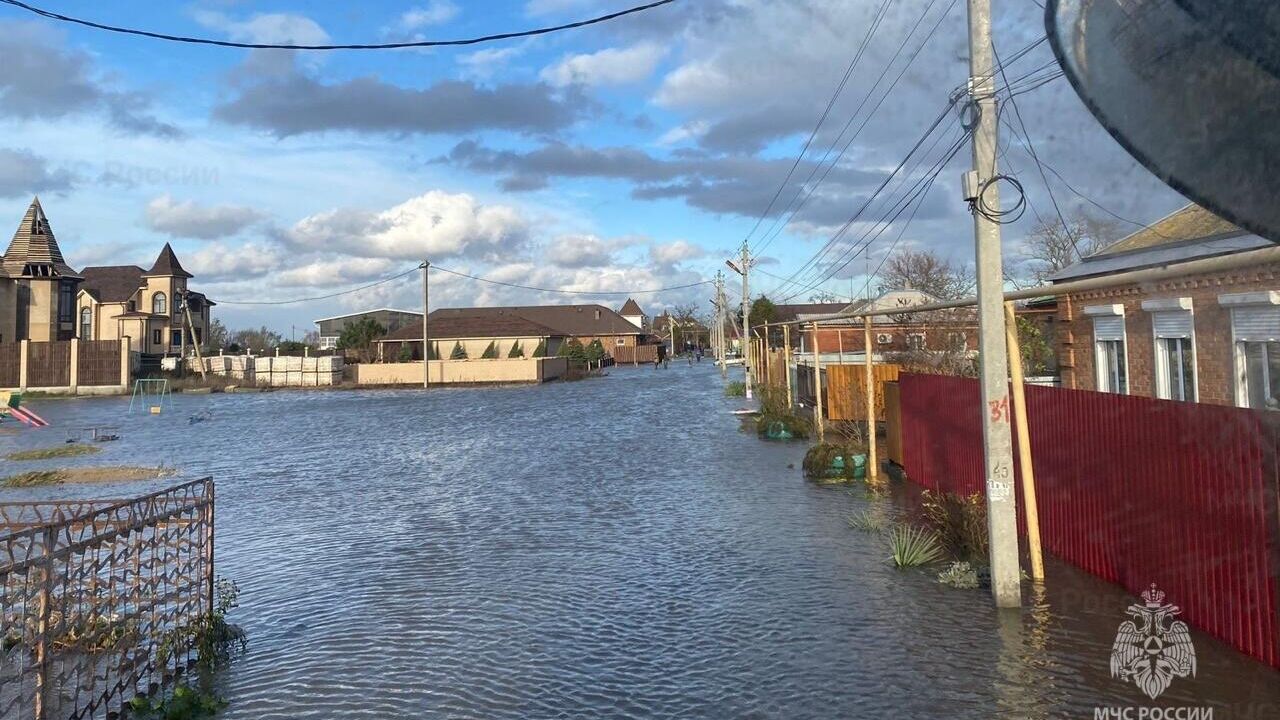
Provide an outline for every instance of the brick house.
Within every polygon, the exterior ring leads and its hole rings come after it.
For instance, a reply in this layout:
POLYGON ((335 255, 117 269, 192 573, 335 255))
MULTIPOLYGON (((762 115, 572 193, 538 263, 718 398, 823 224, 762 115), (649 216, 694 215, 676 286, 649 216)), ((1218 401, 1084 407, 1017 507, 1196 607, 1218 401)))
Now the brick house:
MULTIPOLYGON (((875 354, 904 352, 915 350, 972 352, 977 350, 978 330, 976 315, 970 308, 915 314, 873 316, 872 321, 872 337, 875 354)), ((852 303, 818 303, 777 305, 774 319, 779 322, 792 321, 824 316, 850 308, 854 310, 890 310, 896 307, 904 308, 936 302, 937 298, 918 290, 889 290, 870 300, 859 300, 852 303)), ((855 318, 845 323, 827 322, 819 326, 818 335, 819 349, 824 353, 862 354, 865 343, 863 319, 855 318)), ((797 351, 808 352, 812 351, 813 333, 811 326, 802 325, 792 330, 792 344, 797 351)))
MULTIPOLYGON (((428 317, 428 332, 446 358, 455 341, 462 340, 487 345, 490 340, 498 340, 500 349, 506 344, 519 340, 529 353, 539 339, 547 340, 549 344, 548 354, 553 354, 561 342, 576 340, 585 346, 598 339, 607 353, 617 347, 635 347, 646 334, 645 330, 615 311, 602 305, 582 304, 573 305, 488 307, 482 308, 448 308, 433 310, 428 317), (440 345, 439 340, 450 341, 440 345)), ((409 344, 420 360, 422 337, 421 322, 402 327, 380 339, 381 344, 394 343, 397 352, 401 344, 409 344)))
POLYGON ((29 206, 0 262, 0 342, 69 340, 75 336, 75 293, 83 277, 66 263, 39 199, 35 197, 29 206))
MULTIPOLYGON (((1055 332, 1062 387, 1106 391, 1175 400, 1280 410, 1280 264, 1273 263, 1213 274, 1191 274, 1170 280, 1075 293, 1059 297, 1055 332)), ((1193 203, 1056 273, 1051 280, 1061 282, 1242 252, 1272 246, 1268 240, 1242 230, 1193 203)))

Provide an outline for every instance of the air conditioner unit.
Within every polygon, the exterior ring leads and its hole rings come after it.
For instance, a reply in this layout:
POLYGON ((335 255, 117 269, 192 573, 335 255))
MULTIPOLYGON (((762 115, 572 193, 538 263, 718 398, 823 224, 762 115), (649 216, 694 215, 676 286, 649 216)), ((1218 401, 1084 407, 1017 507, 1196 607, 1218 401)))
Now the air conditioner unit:
POLYGON ((876 337, 877 343, 883 345, 887 344, 891 344, 893 340, 893 335, 889 333, 878 333, 876 337))

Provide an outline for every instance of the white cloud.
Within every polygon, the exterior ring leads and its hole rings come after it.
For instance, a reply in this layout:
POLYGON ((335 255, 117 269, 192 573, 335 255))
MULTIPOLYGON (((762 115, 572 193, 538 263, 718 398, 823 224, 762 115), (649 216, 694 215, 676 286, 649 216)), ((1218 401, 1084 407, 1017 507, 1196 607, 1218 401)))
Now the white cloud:
POLYGON ((525 5, 525 14, 532 16, 539 16, 586 8, 593 4, 593 0, 529 0, 525 5))
POLYGON ((250 207, 228 205, 212 206, 201 206, 192 201, 178 202, 166 194, 151 200, 146 206, 145 219, 148 228, 172 237, 204 239, 215 239, 233 235, 264 218, 264 214, 250 207))
POLYGON ((275 284, 285 287, 330 286, 374 280, 388 276, 401 267, 401 264, 384 258, 343 257, 334 259, 312 261, 306 264, 277 273, 272 279, 275 284))
POLYGON ((212 283, 260 278, 281 268, 287 256, 283 250, 273 244, 255 242, 235 245, 218 242, 213 242, 199 248, 195 253, 184 255, 183 264, 196 278, 196 282, 207 282, 212 283))
POLYGON ((482 204, 469 194, 455 194, 434 190, 380 212, 343 209, 331 210, 306 217, 284 233, 285 240, 296 247, 316 251, 341 252, 359 256, 406 259, 465 257, 478 258, 509 254, 521 250, 527 239, 528 223, 518 210, 511 206, 482 204))
POLYGON ((657 139, 657 144, 661 146, 675 145, 688 140, 696 139, 705 134, 710 127, 710 123, 704 120, 696 120, 678 126, 669 130, 657 139))
POLYGON ((229 38, 235 42, 315 45, 328 43, 330 35, 317 23, 304 15, 286 13, 260 13, 243 20, 234 19, 222 13, 213 11, 198 11, 193 14, 197 22, 206 27, 226 33, 229 38))
POLYGON ((686 260, 701 258, 705 256, 706 252, 702 247, 683 240, 678 240, 668 243, 655 245, 650 248, 650 257, 654 263, 661 266, 670 265, 686 260))
POLYGON ((588 54, 567 55, 556 63, 543 69, 539 77, 554 86, 584 85, 588 86, 621 85, 637 82, 650 76, 666 51, 661 46, 651 43, 643 43, 627 48, 611 48, 588 54))
POLYGON ((546 247, 545 256, 551 263, 564 268, 576 268, 609 265, 612 261, 613 245, 594 235, 567 235, 555 239, 546 247))
POLYGON ((437 25, 445 23, 456 17, 460 11, 459 7, 449 0, 433 0, 423 6, 409 9, 402 14, 399 22, 402 29, 408 31, 416 30, 424 27, 437 25))
POLYGON ((511 60, 524 52, 526 47, 520 45, 497 48, 488 48, 459 56, 458 62, 466 76, 484 79, 491 77, 511 60))

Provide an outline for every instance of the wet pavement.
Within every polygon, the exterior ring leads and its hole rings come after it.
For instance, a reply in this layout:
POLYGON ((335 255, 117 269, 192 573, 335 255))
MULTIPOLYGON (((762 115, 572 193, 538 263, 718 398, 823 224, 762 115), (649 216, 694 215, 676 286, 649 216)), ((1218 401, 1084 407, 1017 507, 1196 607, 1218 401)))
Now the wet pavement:
MULTIPOLYGON (((1214 707, 1213 718, 1280 718, 1280 674, 1197 632, 1198 676, 1177 680, 1156 702, 1108 673, 1111 644, 1131 596, 1071 568, 1051 561, 1046 589, 1027 587, 1028 609, 1000 614, 983 591, 952 590, 935 582, 936 570, 895 570, 883 538, 850 529, 846 517, 867 507, 894 517, 902 504, 813 485, 800 478, 801 445, 767 444, 741 432, 710 363, 664 370, 617 368, 605 379, 531 387, 412 390, 283 392, 248 395, 177 396, 161 416, 127 415, 128 399, 40 400, 31 403, 53 428, 0 434, 0 453, 57 442, 92 426, 111 426, 123 437, 95 457, 22 464, 21 469, 78 464, 173 465, 187 477, 216 477, 218 569, 243 589, 235 619, 249 631, 250 651, 220 678, 230 718, 1094 718, 1095 707, 1214 707)), ((44 494, 122 496, 156 484, 0 491, 6 499, 44 494)))

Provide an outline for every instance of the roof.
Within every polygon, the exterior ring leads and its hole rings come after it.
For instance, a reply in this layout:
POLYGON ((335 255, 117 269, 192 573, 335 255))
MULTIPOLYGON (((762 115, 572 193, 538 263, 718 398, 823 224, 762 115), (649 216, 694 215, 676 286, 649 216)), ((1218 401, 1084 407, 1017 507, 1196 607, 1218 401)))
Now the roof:
POLYGON ((628 298, 619 311, 619 314, 623 316, 643 316, 644 314, 642 308, 632 298, 628 298))
POLYGON ((169 243, 165 243, 160 253, 150 269, 145 272, 145 276, 170 276, 188 278, 194 277, 182 268, 169 243))
POLYGON ((422 311, 406 310, 385 307, 381 308, 371 309, 341 315, 317 319, 312 322, 317 323, 361 316, 381 312, 394 313, 398 313, 410 315, 421 316, 422 311))
POLYGON ((1242 230, 1193 203, 1145 228, 1118 240, 1099 251, 1053 274, 1049 280, 1056 282, 1179 263, 1202 258, 1232 254, 1272 246, 1270 241, 1242 230))
POLYGON ((857 309, 866 304, 867 300, 857 300, 852 302, 785 304, 776 305, 772 322, 786 322, 805 319, 815 316, 823 316, 837 313, 850 308, 857 309))
POLYGON ((1233 224, 1198 205, 1191 203, 1149 225, 1110 244, 1092 256, 1102 256, 1184 241, 1203 239, 1232 234, 1239 235, 1247 234, 1233 224))
MULTIPOLYGON (((427 331, 430 338, 441 339, 527 337, 543 337, 560 336, 564 334, 516 314, 501 312, 476 314, 446 310, 435 310, 428 316, 427 331)), ((382 337, 379 341, 420 341, 422 337, 422 328, 420 324, 405 326, 382 337)))
POLYGON ((134 265, 112 266, 86 267, 83 272, 84 281, 79 288, 88 293, 97 301, 103 303, 116 303, 128 301, 143 285, 143 269, 134 265))
POLYGON ((37 197, 32 201, 22 219, 0 264, 0 268, 6 274, 13 277, 31 276, 25 271, 28 265, 40 265, 51 266, 54 277, 80 278, 79 274, 66 263, 47 218, 37 197))

